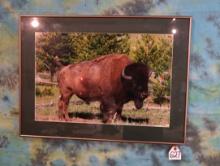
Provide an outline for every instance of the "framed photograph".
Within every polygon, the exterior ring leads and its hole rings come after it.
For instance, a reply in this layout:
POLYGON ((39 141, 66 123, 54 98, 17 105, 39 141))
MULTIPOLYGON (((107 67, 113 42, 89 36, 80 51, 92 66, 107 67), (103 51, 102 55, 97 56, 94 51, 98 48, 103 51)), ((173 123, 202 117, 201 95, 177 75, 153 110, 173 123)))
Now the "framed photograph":
POLYGON ((189 58, 191 25, 191 17, 162 16, 154 17, 76 17, 42 16, 20 16, 20 50, 21 54, 20 73, 20 106, 21 110, 20 119, 20 136, 59 138, 129 142, 175 144, 181 144, 185 142, 186 126, 189 58))

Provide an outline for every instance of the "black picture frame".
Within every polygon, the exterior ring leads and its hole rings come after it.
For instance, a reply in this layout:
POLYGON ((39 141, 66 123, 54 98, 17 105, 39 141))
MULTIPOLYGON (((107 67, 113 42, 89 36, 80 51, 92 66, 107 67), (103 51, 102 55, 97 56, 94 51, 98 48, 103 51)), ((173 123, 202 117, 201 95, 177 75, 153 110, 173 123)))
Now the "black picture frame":
POLYGON ((191 24, 191 17, 163 16, 136 17, 126 16, 103 17, 93 16, 75 17, 69 16, 21 16, 20 19, 20 111, 20 135, 23 136, 39 137, 56 138, 64 138, 90 140, 112 141, 127 142, 153 143, 172 144, 181 144, 185 142, 186 133, 187 111, 188 83, 188 78, 190 46, 191 24), (170 34, 174 28, 178 32, 174 35, 173 52, 172 72, 171 101, 170 126, 168 128, 141 126, 116 125, 100 124, 62 123, 64 122, 49 122, 35 121, 35 36, 35 32, 113 32, 120 33, 124 32, 129 33, 141 33, 164 34, 170 34), (33 28, 30 23, 36 18, 40 23, 37 28, 33 28))

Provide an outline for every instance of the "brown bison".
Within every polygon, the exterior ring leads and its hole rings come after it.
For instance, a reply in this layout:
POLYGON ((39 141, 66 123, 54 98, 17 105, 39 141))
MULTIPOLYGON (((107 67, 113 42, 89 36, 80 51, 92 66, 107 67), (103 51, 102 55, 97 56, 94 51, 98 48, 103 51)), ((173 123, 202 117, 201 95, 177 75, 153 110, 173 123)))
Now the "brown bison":
POLYGON ((103 122, 112 122, 113 119, 120 119, 123 105, 129 101, 133 100, 136 108, 139 109, 143 106, 143 101, 148 95, 148 77, 149 71, 147 66, 143 64, 137 63, 133 63, 126 55, 118 54, 113 54, 111 55, 105 55, 89 61, 85 61, 77 64, 73 64, 63 67, 58 74, 58 85, 60 89, 61 96, 60 96, 58 105, 59 109, 59 118, 68 120, 69 118, 67 110, 68 104, 70 99, 72 95, 76 95, 83 100, 88 104, 93 101, 100 101, 100 108, 103 118, 103 122))

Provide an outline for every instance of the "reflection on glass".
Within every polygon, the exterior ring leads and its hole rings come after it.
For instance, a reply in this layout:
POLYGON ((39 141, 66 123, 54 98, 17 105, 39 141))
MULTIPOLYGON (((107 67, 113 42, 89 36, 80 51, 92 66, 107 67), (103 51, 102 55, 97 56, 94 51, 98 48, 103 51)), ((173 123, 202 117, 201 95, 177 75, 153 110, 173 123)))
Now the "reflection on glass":
POLYGON ((178 33, 177 32, 177 31, 174 27, 172 30, 173 35, 174 34, 178 33))
POLYGON ((37 28, 39 25, 39 21, 35 18, 31 21, 31 25, 33 28, 37 28))

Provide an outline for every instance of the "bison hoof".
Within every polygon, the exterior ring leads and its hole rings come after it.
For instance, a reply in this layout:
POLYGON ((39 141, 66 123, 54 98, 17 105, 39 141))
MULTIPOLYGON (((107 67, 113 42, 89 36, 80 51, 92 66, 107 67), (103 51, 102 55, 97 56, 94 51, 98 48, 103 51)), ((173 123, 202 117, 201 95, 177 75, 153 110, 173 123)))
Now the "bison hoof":
POLYGON ((58 116, 59 120, 64 121, 70 121, 70 119, 68 115, 64 114, 59 114, 58 116))
POLYGON ((69 117, 65 117, 64 120, 66 121, 70 121, 70 118, 69 117))
POLYGON ((103 123, 115 123, 121 120, 121 116, 116 112, 115 114, 114 112, 114 115, 110 117, 103 118, 103 123))
POLYGON ((102 122, 105 123, 109 123, 111 121, 108 119, 103 119, 102 122))
POLYGON ((103 119, 102 122, 105 123, 113 123, 113 119, 111 118, 105 118, 107 119, 103 119))

